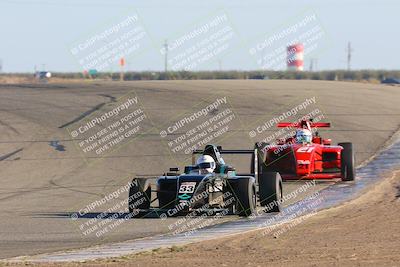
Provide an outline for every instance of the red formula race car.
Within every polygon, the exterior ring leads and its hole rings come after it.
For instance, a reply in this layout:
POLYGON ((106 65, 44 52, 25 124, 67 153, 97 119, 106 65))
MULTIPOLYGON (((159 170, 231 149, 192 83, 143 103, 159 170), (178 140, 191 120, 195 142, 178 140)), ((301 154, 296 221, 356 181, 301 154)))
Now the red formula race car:
POLYGON ((330 123, 313 122, 312 120, 301 120, 303 121, 292 123, 278 123, 278 127, 285 127, 288 129, 295 129, 295 134, 283 140, 278 140, 277 145, 270 145, 266 143, 256 143, 256 149, 258 150, 260 162, 256 165, 260 172, 278 172, 284 180, 315 179, 326 179, 341 178, 342 181, 352 181, 355 177, 355 163, 352 143, 338 143, 338 145, 332 145, 331 139, 323 139, 315 129, 325 127, 330 127, 330 123))

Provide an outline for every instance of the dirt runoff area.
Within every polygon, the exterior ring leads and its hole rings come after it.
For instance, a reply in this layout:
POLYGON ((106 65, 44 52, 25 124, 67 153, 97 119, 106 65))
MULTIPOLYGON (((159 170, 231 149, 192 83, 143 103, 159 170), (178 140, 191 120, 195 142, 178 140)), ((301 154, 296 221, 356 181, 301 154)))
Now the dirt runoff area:
POLYGON ((270 235, 262 236, 265 230, 261 230, 216 240, 202 242, 181 247, 174 247, 166 249, 160 249, 120 258, 91 262, 55 264, 40 264, 41 267, 48 266, 179 266, 312 266, 400 266, 400 172, 399 172, 376 185, 360 197, 341 206, 326 210, 304 220, 300 223, 278 235, 272 231, 270 235))

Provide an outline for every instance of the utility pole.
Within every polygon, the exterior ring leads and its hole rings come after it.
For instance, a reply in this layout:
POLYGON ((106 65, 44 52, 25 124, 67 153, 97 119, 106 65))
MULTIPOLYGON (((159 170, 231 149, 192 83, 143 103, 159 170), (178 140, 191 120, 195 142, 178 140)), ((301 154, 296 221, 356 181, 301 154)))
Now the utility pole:
POLYGON ((165 52, 165 67, 164 65, 165 69, 165 74, 167 74, 168 68, 168 44, 166 39, 164 44, 165 52))
POLYGON ((351 67, 351 61, 353 49, 351 48, 351 44, 352 43, 348 42, 347 53, 347 70, 350 71, 351 67))
POLYGON ((310 59, 310 63, 309 70, 310 72, 317 71, 317 69, 318 59, 316 58, 312 58, 310 59))
POLYGON ((3 62, 1 58, 0 60, 0 73, 2 72, 3 66, 3 62))

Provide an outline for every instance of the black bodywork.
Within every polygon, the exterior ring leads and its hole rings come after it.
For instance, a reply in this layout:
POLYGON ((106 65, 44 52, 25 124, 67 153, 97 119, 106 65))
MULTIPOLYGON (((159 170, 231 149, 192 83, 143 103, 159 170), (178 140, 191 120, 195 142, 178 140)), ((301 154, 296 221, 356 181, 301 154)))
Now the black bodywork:
MULTIPOLYGON (((137 178, 132 181, 132 185, 129 196, 129 210, 139 216, 160 216, 164 217, 171 216, 184 215, 190 213, 197 214, 205 212, 222 212, 225 214, 237 214, 241 216, 248 216, 254 212, 257 205, 258 181, 260 179, 257 168, 257 155, 256 150, 224 150, 214 145, 207 145, 204 150, 197 150, 192 153, 192 165, 185 167, 184 173, 180 174, 178 168, 171 168, 170 172, 156 178, 156 190, 151 190, 149 181, 142 178, 137 178), (226 165, 220 154, 246 154, 251 156, 251 161, 253 173, 243 174, 238 175, 232 166, 226 165), (194 163, 196 156, 200 154, 212 156, 217 165, 214 173, 202 174, 194 163), (155 192, 155 199, 153 195, 151 192, 155 192), (138 201, 139 196, 143 201, 138 201), (138 197, 131 199, 135 195, 138 197), (158 205, 154 204, 158 200, 158 205)), ((271 194, 282 194, 272 189, 271 194)))

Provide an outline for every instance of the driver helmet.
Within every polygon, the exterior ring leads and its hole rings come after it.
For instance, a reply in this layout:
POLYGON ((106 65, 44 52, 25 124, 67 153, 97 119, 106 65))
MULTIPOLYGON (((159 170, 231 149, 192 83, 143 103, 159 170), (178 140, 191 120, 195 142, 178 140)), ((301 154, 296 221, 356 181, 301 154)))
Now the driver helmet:
POLYGON ((207 174, 208 173, 213 173, 216 167, 216 164, 214 160, 211 156, 207 155, 201 155, 197 160, 197 165, 201 173, 207 174))
POLYGON ((296 133, 296 142, 299 143, 311 143, 312 139, 312 133, 307 129, 298 129, 296 133))

